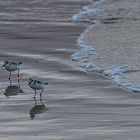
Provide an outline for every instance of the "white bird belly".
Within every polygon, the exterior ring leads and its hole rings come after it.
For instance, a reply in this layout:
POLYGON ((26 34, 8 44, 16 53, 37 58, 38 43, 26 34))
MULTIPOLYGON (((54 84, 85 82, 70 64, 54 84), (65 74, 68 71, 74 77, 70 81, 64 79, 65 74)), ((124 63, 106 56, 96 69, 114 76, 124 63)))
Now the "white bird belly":
POLYGON ((44 85, 40 84, 34 84, 36 85, 32 84, 30 87, 35 90, 42 90, 44 87, 44 85))
POLYGON ((5 66, 5 69, 8 71, 14 71, 18 70, 18 67, 14 65, 15 66, 5 66))

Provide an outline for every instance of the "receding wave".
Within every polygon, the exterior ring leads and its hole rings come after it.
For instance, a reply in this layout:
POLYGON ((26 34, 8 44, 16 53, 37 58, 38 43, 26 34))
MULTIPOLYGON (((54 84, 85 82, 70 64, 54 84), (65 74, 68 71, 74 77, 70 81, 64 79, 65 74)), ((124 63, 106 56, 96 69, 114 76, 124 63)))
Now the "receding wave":
POLYGON ((136 92, 140 92, 140 80, 136 77, 139 77, 140 68, 139 57, 139 39, 140 35, 137 30, 139 29, 139 18, 140 20, 139 11, 139 4, 138 0, 135 1, 135 3, 129 0, 121 1, 117 1, 113 0, 109 1, 101 0, 97 1, 93 1, 92 5, 87 6, 82 8, 83 9, 73 16, 72 15, 72 20, 79 22, 88 22, 93 25, 89 25, 86 29, 79 37, 77 40, 77 46, 79 47, 78 51, 71 55, 71 59, 78 62, 86 71, 90 72, 94 71, 99 72, 109 77, 113 80, 115 84, 129 90, 131 90, 136 92))

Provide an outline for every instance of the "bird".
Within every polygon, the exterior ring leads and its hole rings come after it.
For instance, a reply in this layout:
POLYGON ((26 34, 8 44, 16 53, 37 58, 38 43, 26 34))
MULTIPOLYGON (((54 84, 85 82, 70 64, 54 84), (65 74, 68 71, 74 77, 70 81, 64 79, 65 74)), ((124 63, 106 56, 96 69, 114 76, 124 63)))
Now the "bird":
POLYGON ((20 65, 21 67, 22 62, 19 62, 15 63, 17 62, 8 61, 4 61, 4 65, 1 67, 6 69, 4 70, 8 70, 6 71, 10 72, 9 78, 8 78, 10 81, 11 77, 11 72, 14 71, 18 71, 17 75, 19 80, 20 78, 20 73, 19 75, 20 69, 20 65))
POLYGON ((34 98, 35 100, 36 96, 36 92, 37 90, 41 90, 40 95, 40 99, 42 96, 42 92, 43 94, 44 89, 48 84, 49 83, 44 83, 40 81, 36 80, 34 80, 30 78, 28 84, 28 86, 34 90, 35 91, 34 98))

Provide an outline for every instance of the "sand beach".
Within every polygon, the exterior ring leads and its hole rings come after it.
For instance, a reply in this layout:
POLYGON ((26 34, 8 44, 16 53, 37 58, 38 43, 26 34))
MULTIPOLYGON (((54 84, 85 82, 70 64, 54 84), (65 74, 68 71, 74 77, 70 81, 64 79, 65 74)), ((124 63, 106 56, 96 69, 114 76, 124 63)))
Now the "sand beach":
MULTIPOLYGON (((46 1, 42 0, 38 1, 31 0, 30 2, 24 2, 7 0, 7 2, 1 2, 1 11, 0 30, 0 64, 2 65, 4 60, 11 60, 22 61, 20 80, 20 86, 18 85, 16 72, 12 74, 12 85, 10 85, 8 78, 9 73, 2 69, 0 73, 0 88, 1 92, 0 97, 0 140, 26 140, 24 139, 33 140, 109 140, 139 140, 140 134, 140 94, 125 90, 112 83, 110 78, 106 77, 102 74, 95 72, 89 73, 75 62, 70 59, 70 56, 77 50, 76 41, 79 35, 88 27, 89 23, 77 23, 72 21, 71 17, 76 13, 84 6, 90 4, 89 1, 79 0, 50 0, 46 1), (28 87, 28 79, 30 78, 37 79, 50 84, 44 92, 42 101, 39 100, 39 95, 37 96, 37 100, 34 100, 34 91, 28 87), (17 95, 13 95, 12 92, 17 93, 17 95)), ((99 28, 96 28, 97 32, 101 32, 99 28)))

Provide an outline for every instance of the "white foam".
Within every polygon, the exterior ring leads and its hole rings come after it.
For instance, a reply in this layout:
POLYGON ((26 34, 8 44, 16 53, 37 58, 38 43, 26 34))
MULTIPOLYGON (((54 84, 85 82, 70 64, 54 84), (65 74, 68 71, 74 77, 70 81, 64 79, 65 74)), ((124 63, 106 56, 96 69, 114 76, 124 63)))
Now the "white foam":
POLYGON ((99 24, 96 24, 89 26, 79 37, 77 40, 77 46, 79 47, 78 51, 71 55, 71 59, 74 61, 78 61, 81 66, 88 72, 90 72, 94 70, 95 71, 101 71, 101 69, 95 65, 91 63, 90 62, 90 58, 94 56, 95 54, 95 49, 87 43, 84 41, 84 34, 88 32, 90 29, 91 28, 94 26, 96 26, 99 24))
POLYGON ((90 56, 95 54, 95 49, 88 44, 84 41, 84 35, 86 31, 87 33, 87 31, 90 27, 86 30, 85 31, 85 32, 81 34, 77 40, 77 45, 79 48, 79 50, 73 54, 71 56, 72 60, 78 61, 82 61, 89 60, 90 56))
POLYGON ((96 1, 90 1, 93 2, 93 5, 85 6, 84 5, 83 9, 76 14, 72 16, 72 20, 75 21, 85 22, 89 22, 93 23, 96 21, 94 20, 100 17, 105 15, 105 13, 106 15, 105 10, 102 6, 106 1, 107 0, 100 0, 96 1))
MULTIPOLYGON (((90 58, 94 56, 95 54, 95 49, 87 43, 85 42, 84 38, 84 34, 86 34, 93 26, 98 25, 100 24, 96 24, 101 22, 97 21, 92 20, 93 17, 98 17, 104 14, 105 15, 104 11, 100 9, 94 8, 90 6, 85 6, 80 12, 76 14, 72 17, 72 20, 77 21, 85 21, 97 23, 95 24, 90 26, 81 34, 77 40, 77 45, 79 48, 79 50, 72 55, 71 56, 72 60, 77 61, 78 61, 81 66, 88 72, 92 72, 94 71, 102 73, 107 76, 111 78, 114 82, 116 84, 125 88, 126 89, 137 92, 140 92, 140 84, 133 83, 128 81, 126 77, 126 74, 133 72, 140 71, 136 67, 128 65, 119 66, 114 68, 106 69, 104 69, 104 70, 94 64, 90 62, 90 58)), ((93 3, 96 5, 100 5, 105 2, 105 0, 101 0, 93 3)))
POLYGON ((95 24, 90 26, 79 36, 79 38, 77 40, 77 46, 79 47, 78 51, 71 55, 71 59, 74 61, 78 61, 80 65, 81 66, 88 72, 96 71, 98 72, 102 72, 102 69, 96 65, 91 63, 90 60, 90 58, 94 56, 96 53, 94 52, 96 52, 94 48, 84 41, 84 34, 88 32, 93 26, 97 26, 99 24, 95 24))
POLYGON ((98 20, 92 20, 91 21, 90 16, 100 16, 102 12, 101 11, 101 10, 94 8, 90 6, 85 6, 79 13, 75 14, 72 18, 72 20, 77 21, 86 21, 94 23, 94 24, 90 26, 78 37, 77 42, 77 46, 79 47, 78 51, 71 55, 71 59, 74 61, 78 61, 81 66, 88 72, 95 71, 101 72, 101 69, 97 66, 91 63, 90 62, 90 58, 94 56, 95 54, 95 49, 87 43, 84 40, 84 34, 85 34, 94 26, 95 26, 99 25, 100 21, 98 20))
POLYGON ((73 21, 86 21, 91 22, 90 17, 94 15, 97 16, 98 13, 99 15, 99 10, 98 9, 94 9, 89 6, 87 6, 83 8, 79 13, 75 14, 72 18, 73 21))
POLYGON ((98 17, 102 15, 103 15, 103 10, 97 9, 99 8, 94 8, 90 6, 84 6, 86 7, 82 7, 84 8, 78 13, 73 16, 72 15, 72 20, 74 21, 78 21, 82 22, 80 21, 87 22, 93 22, 95 21, 91 18, 96 17, 98 17))
POLYGON ((86 68, 84 69, 88 72, 94 72, 92 71, 96 72, 94 71, 101 73, 103 70, 101 68, 96 65, 91 63, 87 63, 84 68, 86 68))
POLYGON ((125 74, 132 72, 138 71, 140 70, 133 66, 129 66, 125 65, 127 66, 119 66, 115 68, 104 70, 104 71, 103 73, 107 76, 111 77, 115 83, 116 84, 125 88, 136 92, 140 92, 140 84, 132 83, 127 80, 125 74))

